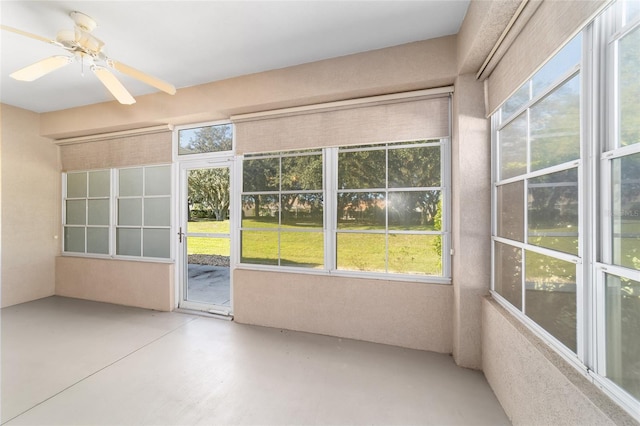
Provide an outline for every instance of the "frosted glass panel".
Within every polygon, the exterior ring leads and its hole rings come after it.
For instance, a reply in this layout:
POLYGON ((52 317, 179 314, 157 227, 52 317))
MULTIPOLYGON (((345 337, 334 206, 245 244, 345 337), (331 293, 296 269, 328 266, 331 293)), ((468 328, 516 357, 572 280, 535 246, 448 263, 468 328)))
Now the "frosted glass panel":
POLYGON ((75 252, 84 253, 85 249, 84 233, 85 229, 84 227, 79 228, 71 227, 64 227, 64 250, 67 252, 75 252))
POLYGON ((148 198, 144 200, 144 226, 170 226, 170 198, 148 198))
POLYGON ((109 200, 88 200, 88 225, 109 225, 109 200))
POLYGON ((171 189, 171 171, 170 166, 163 166, 159 167, 149 167, 145 169, 145 195, 170 195, 171 189))
POLYGON ((87 228, 87 253, 104 254, 109 254, 109 228, 87 228))
POLYGON ((89 197, 110 197, 110 173, 107 169, 103 171, 89 172, 89 197))
POLYGON ((67 174, 67 198, 77 198, 86 197, 87 193, 86 172, 82 172, 80 173, 71 173, 67 174))
POLYGON ((119 196, 142 196, 142 168, 136 168, 134 169, 125 169, 119 170, 119 196))
POLYGON ((73 225, 85 225, 86 205, 86 200, 66 200, 66 224, 73 225))
POLYGON ((137 256, 141 255, 141 229, 121 229, 116 230, 116 254, 120 255, 137 256))
POLYGON ((142 226, 142 199, 137 198, 135 199, 120 199, 118 202, 118 225, 131 226, 142 226))
POLYGON ((144 229, 143 234, 143 254, 145 257, 168 258, 170 257, 170 229, 144 229))

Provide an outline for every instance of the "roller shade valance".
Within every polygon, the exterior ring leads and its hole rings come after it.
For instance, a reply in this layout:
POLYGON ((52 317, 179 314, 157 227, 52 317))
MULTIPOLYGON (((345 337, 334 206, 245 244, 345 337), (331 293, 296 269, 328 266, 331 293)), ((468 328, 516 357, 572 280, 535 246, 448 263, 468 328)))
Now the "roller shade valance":
POLYGON ((519 33, 514 37, 505 37, 503 41, 506 45, 500 47, 497 51, 503 52, 501 57, 494 59, 486 71, 482 73, 481 78, 489 73, 486 85, 487 97, 487 111, 489 115, 495 112, 505 100, 509 97, 567 42, 584 27, 612 1, 610 0, 587 0, 569 1, 545 0, 541 2, 530 0, 520 19, 525 20, 524 25, 515 20, 513 27, 519 33))
POLYGON ((240 154, 338 146, 345 146, 384 142, 448 137, 450 133, 449 105, 452 88, 445 88, 424 96, 368 98, 355 104, 336 103, 319 105, 301 110, 295 109, 276 111, 258 115, 253 114, 231 117, 235 125, 236 151, 240 154))

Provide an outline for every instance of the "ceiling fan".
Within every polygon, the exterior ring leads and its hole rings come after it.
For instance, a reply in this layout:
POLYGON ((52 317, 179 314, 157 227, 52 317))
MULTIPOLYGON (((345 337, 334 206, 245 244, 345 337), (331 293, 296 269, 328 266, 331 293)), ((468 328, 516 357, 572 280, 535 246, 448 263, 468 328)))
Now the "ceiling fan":
POLYGON ((87 15, 77 11, 73 11, 69 14, 75 25, 74 30, 60 30, 54 40, 4 25, 0 25, 1 29, 63 48, 74 55, 58 55, 46 58, 10 74, 13 79, 24 81, 33 81, 47 74, 76 61, 86 64, 107 89, 120 103, 129 105, 135 103, 135 99, 109 69, 111 68, 145 83, 171 95, 175 94, 176 90, 173 85, 108 57, 103 52, 104 43, 90 33, 97 27, 96 21, 87 15))

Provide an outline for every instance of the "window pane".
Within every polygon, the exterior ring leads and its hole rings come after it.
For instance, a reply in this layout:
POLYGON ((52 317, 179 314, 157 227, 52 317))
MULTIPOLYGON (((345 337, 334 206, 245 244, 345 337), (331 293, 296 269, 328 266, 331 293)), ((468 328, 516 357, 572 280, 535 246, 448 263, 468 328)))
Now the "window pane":
POLYGON ((389 188, 418 187, 441 187, 441 171, 440 146, 431 146, 429 147, 395 149, 389 150, 388 166, 389 178, 389 188))
POLYGON ((612 190, 613 204, 612 212, 613 220, 613 263, 640 271, 640 153, 612 160, 612 180, 613 186, 612 190))
POLYGON ((640 289, 640 282, 606 274, 606 376, 636 398, 640 399, 640 289))
POLYGON ((422 191, 418 192, 414 191, 410 192, 389 192, 389 229, 398 230, 441 230, 441 214, 439 215, 441 205, 440 200, 440 191, 422 191))
POLYGON ((572 254, 578 255, 579 197, 577 168, 542 176, 529 180, 528 189, 528 243, 572 254))
POLYGON ((345 233, 337 233, 337 269, 342 270, 347 270, 377 272, 386 272, 385 261, 385 235, 381 234, 345 233))
POLYGON ((96 228, 89 227, 87 230, 87 253, 104 254, 109 254, 109 228, 96 228))
POLYGON ((241 231, 241 262, 246 263, 274 265, 278 265, 278 232, 258 231, 241 231))
POLYGON ((384 150, 373 150, 375 151, 347 152, 338 154, 338 189, 344 189, 385 188, 386 155, 384 150))
POLYGON ((501 109, 501 122, 507 119, 526 104, 530 99, 530 83, 528 80, 524 85, 519 88, 504 104, 501 109))
POLYGON ((497 186, 497 235, 504 238, 524 242, 524 181, 519 181, 513 183, 497 186))
POLYGON ((309 193, 305 194, 282 194, 282 225, 287 227, 308 228, 323 228, 323 200, 322 193, 309 193))
POLYGON ((186 129, 178 131, 179 146, 178 151, 179 155, 183 155, 214 152, 228 151, 232 150, 233 130, 232 124, 226 124, 190 129, 186 129))
POLYGON ((582 35, 580 33, 573 39, 535 74, 532 79, 533 98, 542 92, 571 69, 580 63, 582 50, 582 35))
POLYGON ((85 253, 85 228, 83 227, 78 228, 72 227, 64 227, 64 250, 67 252, 72 252, 85 253))
POLYGON ((530 109, 531 129, 531 171, 537 170, 578 159, 580 155, 580 79, 579 75, 574 77, 530 109))
POLYGON ((629 23, 635 19, 640 15, 640 3, 636 0, 623 0, 622 2, 624 13, 623 26, 629 23))
POLYGON ((110 211, 109 207, 110 203, 108 199, 102 200, 88 200, 88 225, 109 225, 109 219, 110 211))
POLYGON ((134 199, 122 199, 118 200, 118 225, 127 226, 142 226, 142 199, 138 198, 134 199))
POLYGON ((119 196, 142 196, 142 180, 143 172, 142 168, 134 168, 132 169, 123 169, 119 170, 119 196))
POLYGON ((338 220, 338 229, 356 229, 360 230, 385 229, 386 225, 385 209, 386 207, 385 194, 380 192, 365 192, 361 193, 338 193, 338 210, 337 214, 338 220))
POLYGON ((144 201, 144 226, 170 226, 170 198, 146 198, 144 201))
POLYGON ((67 173, 67 198, 81 198, 87 196, 87 175, 84 171, 80 173, 67 173))
POLYGON ((314 155, 310 156, 282 157, 282 191, 297 190, 321 190, 323 186, 322 183, 323 173, 322 169, 323 165, 322 160, 322 155, 314 155))
POLYGON ((263 159, 243 160, 243 192, 269 191, 278 191, 280 183, 280 165, 279 158, 267 158, 263 159))
POLYGON ((633 144, 640 143, 640 85, 639 81, 640 57, 640 28, 636 28, 635 30, 628 34, 619 41, 619 50, 618 55, 619 61, 618 68, 619 76, 618 74, 619 84, 618 90, 619 98, 619 130, 620 146, 625 146, 633 144))
POLYGON ((143 256, 147 257, 166 258, 170 257, 170 229, 143 229, 143 256))
POLYGON ((532 319, 571 350, 576 352, 576 341, 577 337, 576 324, 576 265, 562 260, 532 252, 526 250, 526 279, 525 314, 532 319))
POLYGON ((388 272, 393 273, 411 274, 442 275, 442 244, 440 235, 419 235, 397 234, 390 234, 388 239, 389 251, 389 259, 388 272))
POLYGON ((171 170, 170 166, 163 166, 159 167, 149 167, 145 168, 145 196, 164 195, 170 195, 171 191, 171 170))
POLYGON ((286 266, 290 266, 314 268, 322 268, 324 265, 324 234, 320 232, 280 232, 280 247, 281 265, 286 266))
POLYGON ((141 229, 127 229, 121 228, 116 230, 116 255, 135 256, 141 256, 141 229))
POLYGON ((520 310, 522 310, 522 250, 518 248, 496 242, 495 245, 495 254, 494 258, 495 264, 495 270, 494 287, 495 291, 520 310))
POLYGON ((101 171, 89 172, 88 176, 89 178, 89 197, 110 197, 110 172, 106 170, 101 171))
POLYGON ((265 195, 256 194, 252 195, 244 195, 242 198, 242 227, 247 228, 278 227, 279 223, 279 197, 276 195, 265 195))
POLYGON ((65 224, 72 225, 86 225, 86 200, 66 200, 66 220, 65 224))
POLYGON ((506 126, 498 133, 499 143, 499 149, 500 179, 505 179, 523 174, 527 172, 527 117, 525 112, 506 126))

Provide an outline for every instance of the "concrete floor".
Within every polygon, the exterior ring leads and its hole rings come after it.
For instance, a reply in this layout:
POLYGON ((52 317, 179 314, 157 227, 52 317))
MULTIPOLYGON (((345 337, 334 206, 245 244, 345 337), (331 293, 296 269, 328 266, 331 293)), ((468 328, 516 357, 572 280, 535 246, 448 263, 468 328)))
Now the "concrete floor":
POLYGON ((348 424, 505 425, 509 422, 481 372, 457 368, 450 356, 331 337, 244 325, 210 318, 177 313, 165 313, 58 297, 52 297, 2 309, 2 373, 1 416, 3 424, 74 425, 106 424, 117 425, 150 424, 158 425, 269 424, 348 424))
POLYGON ((230 307, 230 267, 189 264, 188 271, 187 300, 209 304, 230 307))

